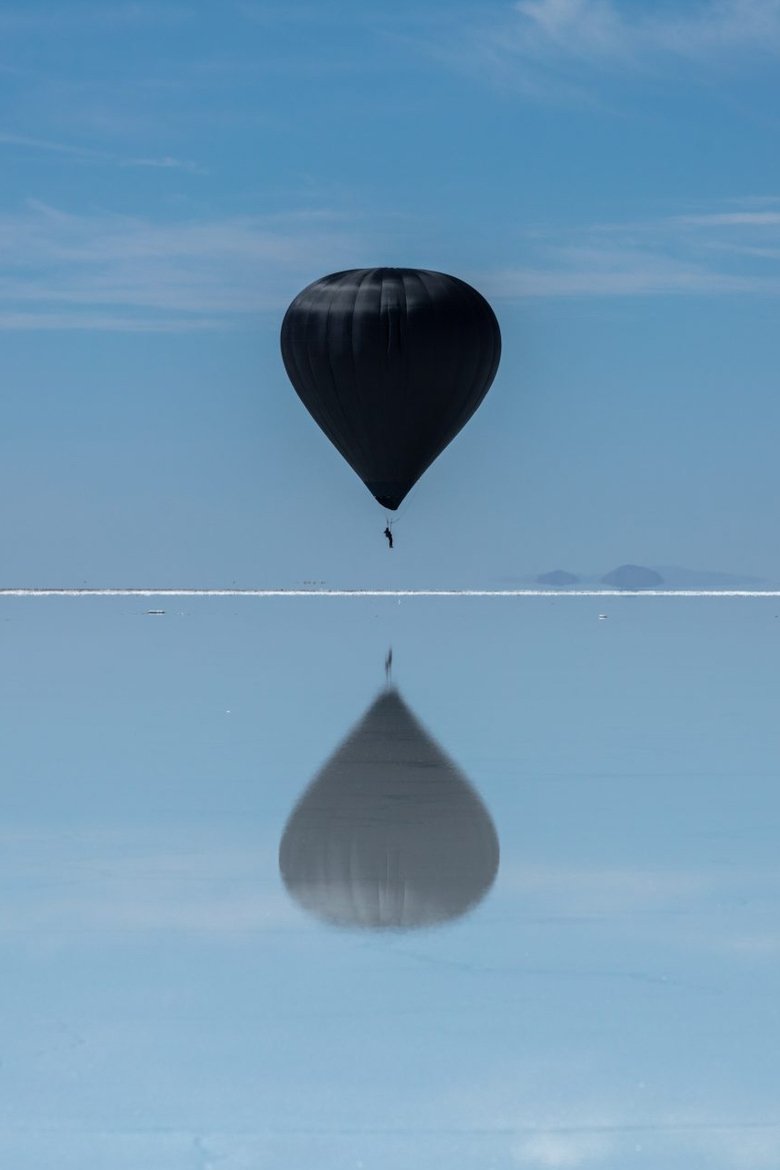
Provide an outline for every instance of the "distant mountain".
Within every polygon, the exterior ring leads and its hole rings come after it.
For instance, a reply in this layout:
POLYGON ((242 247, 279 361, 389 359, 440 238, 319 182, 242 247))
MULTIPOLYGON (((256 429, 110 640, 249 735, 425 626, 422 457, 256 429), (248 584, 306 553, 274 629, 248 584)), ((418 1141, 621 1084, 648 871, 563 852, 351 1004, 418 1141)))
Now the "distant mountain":
POLYGON ((540 575, 535 578, 537 584, 561 587, 575 585, 580 583, 580 577, 565 570, 557 569, 540 575))
POLYGON ((655 569, 631 564, 624 564, 601 577, 600 583, 617 589, 635 590, 659 587, 664 584, 664 579, 655 569))
POLYGON ((552 589, 579 586, 587 588, 616 588, 629 590, 650 588, 731 590, 735 589, 756 590, 777 588, 776 584, 764 578, 728 572, 708 570, 696 570, 677 565, 664 565, 646 566, 623 564, 602 576, 589 573, 574 573, 568 570, 557 569, 534 576, 510 576, 501 578, 499 583, 505 586, 539 586, 552 589))
POLYGON ((711 570, 694 570, 675 565, 655 565, 655 570, 662 575, 666 585, 671 588, 737 589, 758 589, 762 587, 768 587, 766 579, 752 576, 711 570))

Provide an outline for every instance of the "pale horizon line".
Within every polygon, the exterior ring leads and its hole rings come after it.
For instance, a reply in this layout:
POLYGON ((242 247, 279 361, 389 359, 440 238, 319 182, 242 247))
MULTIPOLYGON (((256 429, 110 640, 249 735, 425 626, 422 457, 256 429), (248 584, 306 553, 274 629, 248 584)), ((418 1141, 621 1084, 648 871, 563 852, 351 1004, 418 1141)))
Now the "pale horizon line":
POLYGON ((363 597, 372 598, 451 597, 515 598, 526 597, 559 598, 574 597, 611 598, 628 597, 745 598, 780 598, 780 590, 692 589, 493 589, 330 589, 270 588, 266 589, 210 588, 0 588, 0 598, 9 597, 245 597, 261 598, 282 597, 363 597))

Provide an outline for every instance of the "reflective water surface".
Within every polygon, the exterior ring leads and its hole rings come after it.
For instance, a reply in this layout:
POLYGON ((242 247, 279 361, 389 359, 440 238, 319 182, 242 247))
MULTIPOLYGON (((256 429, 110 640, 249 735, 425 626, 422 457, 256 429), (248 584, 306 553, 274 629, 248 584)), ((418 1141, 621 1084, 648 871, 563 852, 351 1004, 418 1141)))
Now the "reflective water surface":
POLYGON ((3 984, 0 1065, 0 1164, 19 1170, 223 1170, 424 1167, 759 1168, 780 1166, 780 913, 780 720, 780 621, 773 602, 645 598, 548 600, 188 599, 149 617, 141 600, 4 600, 0 612, 3 653, 0 897, 3 984), (387 646, 393 645, 393 681, 383 687, 387 646))

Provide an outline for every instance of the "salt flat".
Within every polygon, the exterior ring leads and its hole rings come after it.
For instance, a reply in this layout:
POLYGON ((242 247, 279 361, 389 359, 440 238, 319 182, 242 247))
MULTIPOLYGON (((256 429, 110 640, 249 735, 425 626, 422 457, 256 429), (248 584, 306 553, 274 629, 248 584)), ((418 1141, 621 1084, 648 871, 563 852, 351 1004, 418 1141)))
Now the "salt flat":
MULTIPOLYGON (((0 1156, 14 1170, 162 1170, 339 1167, 596 1167, 602 1170, 767 1167, 780 1163, 777 983, 780 947, 778 904, 780 618, 773 602, 717 597, 675 604, 663 598, 535 596, 509 607, 491 598, 365 595, 340 608, 328 597, 245 605, 236 591, 219 596, 142 590, 106 598, 5 596, 0 605, 4 648, 0 897, 4 979, 0 1117, 0 1156), (494 882, 469 909, 429 928, 371 930, 356 923, 333 927, 291 895, 279 872, 278 847, 300 798, 386 687, 385 661, 393 646, 392 683, 413 717, 470 786, 495 829, 501 853, 494 882), (149 620, 145 596, 166 596, 165 615, 149 620)), ((413 789, 395 798, 421 816, 425 794, 413 789)))

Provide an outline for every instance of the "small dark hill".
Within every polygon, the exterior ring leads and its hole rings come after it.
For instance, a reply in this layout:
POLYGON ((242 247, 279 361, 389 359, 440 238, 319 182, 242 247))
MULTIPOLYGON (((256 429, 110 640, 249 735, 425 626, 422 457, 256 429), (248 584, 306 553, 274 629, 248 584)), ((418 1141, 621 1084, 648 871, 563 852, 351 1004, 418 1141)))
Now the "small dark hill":
POLYGON ((629 564, 624 564, 604 575, 600 580, 602 584, 618 589, 635 590, 654 588, 663 585, 664 579, 660 574, 651 568, 629 564))
POLYGON ((561 569, 557 569, 537 576, 535 580, 537 584, 553 586, 570 586, 580 583, 580 578, 576 575, 561 569))

